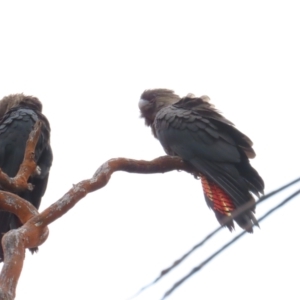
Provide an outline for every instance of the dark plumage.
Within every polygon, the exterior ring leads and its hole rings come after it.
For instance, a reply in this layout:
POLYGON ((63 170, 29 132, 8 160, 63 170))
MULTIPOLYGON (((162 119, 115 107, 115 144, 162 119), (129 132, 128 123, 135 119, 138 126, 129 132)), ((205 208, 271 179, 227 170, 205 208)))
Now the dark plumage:
MULTIPOLYGON (((235 128, 233 124, 219 113, 209 101, 208 96, 196 97, 192 93, 181 99, 173 91, 165 89, 145 90, 141 96, 139 107, 147 125, 151 126, 154 136, 159 140, 167 154, 180 157, 195 169, 201 178, 205 198, 209 207, 213 209, 218 220, 222 224, 225 217, 230 215, 237 208, 249 201, 255 203, 253 195, 260 196, 264 189, 264 182, 257 172, 249 163, 249 158, 255 158, 251 140, 245 135, 235 128)), ((253 208, 233 220, 240 226, 252 233, 252 225, 258 225, 253 208)), ((235 227, 233 222, 226 226, 231 230, 235 227)))
MULTIPOLYGON (((30 202, 38 209, 40 205, 42 196, 44 195, 47 185, 49 173, 53 158, 50 143, 50 126, 48 120, 42 113, 42 104, 37 98, 30 96, 26 96, 22 94, 15 94, 3 98, 0 102, 0 167, 8 176, 13 177, 16 175, 23 160, 27 140, 32 129, 37 120, 42 120, 42 128, 40 137, 35 150, 35 160, 41 171, 40 174, 35 174, 30 177, 29 181, 34 187, 33 191, 26 190, 18 195, 30 202)), ((11 229, 20 227, 20 222, 16 216, 8 212, 0 211, 0 235, 1 239, 4 234, 11 229)), ((0 250, 0 261, 3 261, 3 250, 1 245, 0 250)), ((35 252, 38 249, 30 249, 35 252)))

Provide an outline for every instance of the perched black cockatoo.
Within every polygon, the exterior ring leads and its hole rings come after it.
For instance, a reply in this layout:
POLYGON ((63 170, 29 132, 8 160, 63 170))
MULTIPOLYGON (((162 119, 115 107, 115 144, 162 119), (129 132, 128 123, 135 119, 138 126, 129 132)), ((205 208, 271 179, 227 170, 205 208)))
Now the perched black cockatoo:
MULTIPOLYGON (((154 135, 160 142, 168 155, 181 157, 187 163, 194 168, 196 173, 201 179, 205 198, 208 205, 214 212, 221 226, 225 217, 231 215, 234 210, 249 201, 255 204, 253 194, 259 197, 263 193, 264 183, 257 171, 250 165, 249 158, 255 158, 251 140, 245 135, 235 128, 233 124, 219 113, 210 102, 208 96, 196 97, 190 93, 182 99, 171 90, 165 89, 144 90, 139 101, 139 107, 146 124, 151 127, 154 135)), ((238 225, 249 232, 253 232, 252 225, 258 225, 252 208, 234 219, 238 225)), ((231 232, 234 227, 233 221, 227 225, 231 232)))
MULTIPOLYGON (((50 126, 48 120, 42 113, 42 104, 37 98, 30 96, 26 96, 22 94, 15 94, 3 98, 0 102, 0 166, 1 170, 11 177, 15 177, 23 160, 27 140, 37 120, 41 120, 42 124, 41 133, 35 151, 35 160, 40 171, 30 177, 29 181, 34 187, 33 191, 27 190, 18 195, 34 205, 38 209, 41 202, 41 199, 45 192, 47 185, 49 173, 53 158, 50 143, 50 126)), ((11 229, 18 228, 21 224, 18 218, 14 215, 5 211, 0 211, 0 238, 2 241, 2 236, 11 229)), ((0 262, 3 261, 3 250, 1 245, 0 250, 0 262)), ((33 253, 38 248, 30 249, 33 253)))

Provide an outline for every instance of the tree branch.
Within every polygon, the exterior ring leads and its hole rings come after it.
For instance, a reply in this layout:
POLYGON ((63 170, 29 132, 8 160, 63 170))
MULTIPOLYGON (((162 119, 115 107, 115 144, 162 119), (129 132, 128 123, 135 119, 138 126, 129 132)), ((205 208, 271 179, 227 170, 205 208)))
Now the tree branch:
POLYGON ((7 191, 14 192, 18 192, 23 191, 27 189, 32 190, 33 186, 28 182, 29 177, 36 171, 37 166, 34 159, 35 148, 39 139, 40 134, 41 130, 41 122, 37 121, 34 126, 33 130, 30 134, 26 144, 26 147, 23 161, 16 176, 13 178, 11 178, 5 173, 0 169, 0 177, 1 189, 7 191))
MULTIPOLYGON (((124 158, 118 158, 112 159, 104 163, 95 173, 91 179, 84 180, 73 186, 63 197, 39 214, 35 208, 27 201, 15 195, 8 192, 0 192, 0 208, 16 214, 20 220, 24 225, 18 229, 9 231, 3 238, 2 242, 4 253, 4 265, 0 277, 0 300, 5 299, 14 299, 15 295, 15 291, 22 268, 25 255, 25 248, 31 248, 39 246, 47 239, 48 233, 47 225, 51 223, 62 216, 67 212, 78 202, 88 194, 104 187, 108 182, 112 174, 117 171, 123 171, 131 173, 149 174, 154 173, 163 173, 178 170, 182 170, 190 173, 196 176, 192 168, 185 163, 179 157, 163 156, 150 161, 128 159, 124 158)), ((35 171, 35 165, 31 163, 33 159, 32 152, 32 147, 35 147, 34 143, 28 142, 25 158, 28 157, 15 179, 8 179, 3 176, 5 182, 2 186, 8 187, 11 190, 19 190, 22 185, 17 181, 22 177, 21 184, 25 178, 29 178, 28 173, 35 171)))
MULTIPOLYGON (((9 192, 19 192, 27 189, 32 190, 33 186, 27 183, 30 176, 35 172, 37 167, 34 160, 35 152, 35 148, 39 139, 41 128, 41 122, 37 121, 27 141, 24 157, 23 161, 16 176, 12 179, 0 169, 0 181, 1 185, 0 198, 0 209, 10 212, 18 216, 18 217, 23 224, 36 215, 38 215, 38 212, 32 204, 16 195, 9 192)), ((0 299, 14 299, 15 295, 15 289, 22 269, 25 252, 25 247, 30 247, 31 244, 37 244, 43 242, 46 238, 48 234, 48 229, 43 227, 43 232, 39 236, 39 242, 33 239, 37 236, 24 237, 23 229, 16 234, 16 230, 12 230, 3 236, 2 241, 2 245, 5 257, 3 267, 0 276, 0 299)))

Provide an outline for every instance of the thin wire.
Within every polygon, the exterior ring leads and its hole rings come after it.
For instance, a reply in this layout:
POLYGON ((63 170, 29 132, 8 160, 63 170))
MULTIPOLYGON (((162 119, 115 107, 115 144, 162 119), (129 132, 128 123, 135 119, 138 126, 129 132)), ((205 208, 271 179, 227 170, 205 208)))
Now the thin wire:
MULTIPOLYGON (((256 204, 247 203, 241 207, 234 212, 231 217, 227 217, 224 221, 224 225, 217 228, 206 236, 204 239, 194 246, 180 258, 174 262, 171 266, 161 271, 160 275, 156 279, 150 283, 141 288, 138 292, 126 300, 130 300, 136 297, 141 293, 159 281, 167 274, 176 267, 180 264, 196 250, 202 246, 213 237, 222 229, 236 217, 255 206, 256 204)), ((258 205, 267 199, 280 192, 288 188, 296 183, 300 181, 300 177, 291 182, 261 197, 256 203, 258 205)))
MULTIPOLYGON (((185 276, 173 285, 172 288, 167 291, 164 295, 162 299, 162 300, 165 299, 175 290, 183 283, 193 275, 199 271, 214 258, 239 239, 247 232, 245 231, 244 231, 235 237, 229 242, 224 245, 217 251, 210 256, 199 265, 193 269, 190 273, 185 276)), ((260 222, 262 221, 275 211, 283 206, 291 200, 300 193, 300 190, 297 190, 297 191, 284 200, 280 203, 271 209, 260 218, 257 220, 260 222)))

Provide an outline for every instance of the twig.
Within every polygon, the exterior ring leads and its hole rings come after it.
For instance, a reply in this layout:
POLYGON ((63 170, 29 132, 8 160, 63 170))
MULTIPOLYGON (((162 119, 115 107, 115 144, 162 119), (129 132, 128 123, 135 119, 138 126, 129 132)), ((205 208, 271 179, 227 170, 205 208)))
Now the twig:
POLYGON ((34 158, 35 148, 40 136, 41 128, 41 122, 37 121, 35 124, 33 129, 30 134, 26 144, 25 152, 23 161, 16 176, 13 178, 11 178, 5 173, 0 169, 0 177, 1 189, 6 191, 13 192, 18 192, 23 191, 27 189, 31 190, 33 189, 32 185, 27 183, 29 178, 35 171, 37 167, 34 158))

